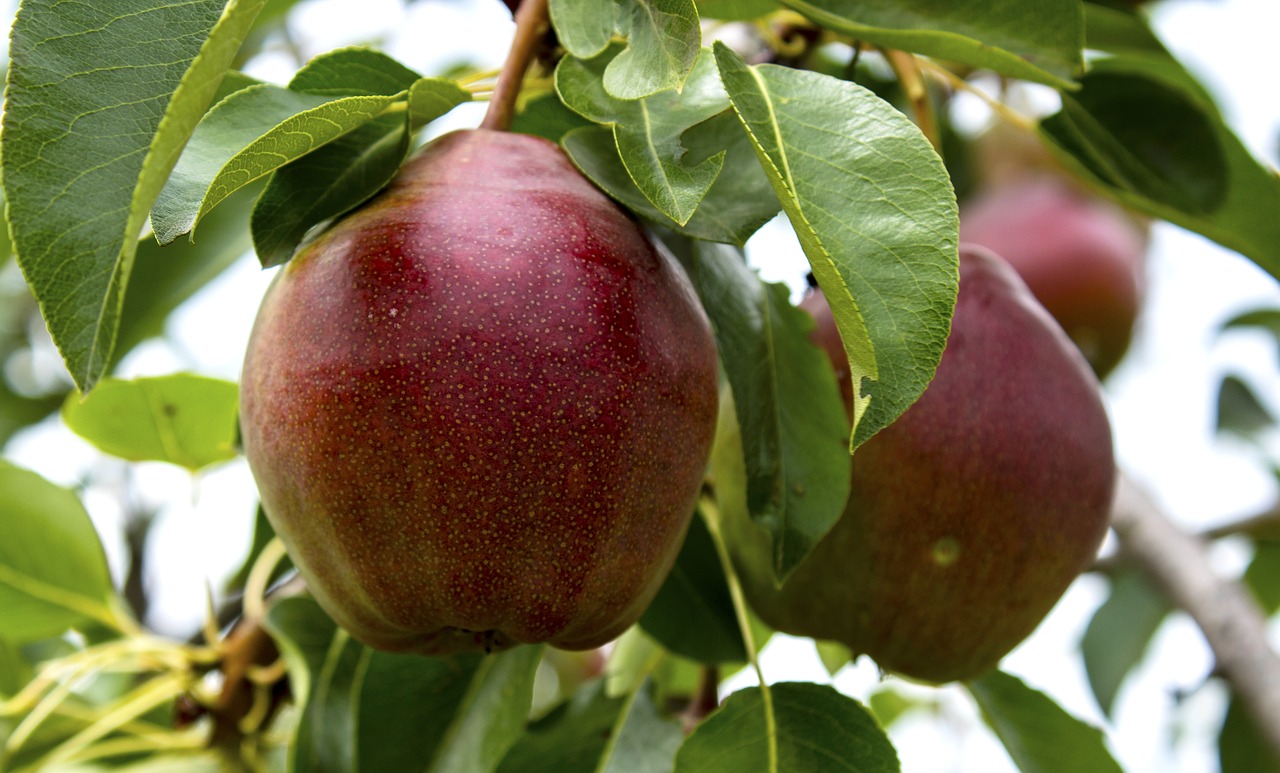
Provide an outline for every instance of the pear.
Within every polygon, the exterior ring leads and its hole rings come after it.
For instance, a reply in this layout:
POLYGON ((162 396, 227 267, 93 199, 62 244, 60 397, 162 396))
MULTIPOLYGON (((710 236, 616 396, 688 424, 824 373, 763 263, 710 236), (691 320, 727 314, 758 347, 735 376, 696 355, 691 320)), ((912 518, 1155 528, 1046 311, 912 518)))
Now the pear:
MULTIPOLYGON (((959 296, 950 336, 934 378, 918 401, 893 423, 863 444, 852 457, 852 493, 842 517, 779 588, 772 579, 764 533, 743 514, 726 511, 726 534, 750 604, 767 624, 787 633, 840 641, 888 671, 931 683, 970 679, 988 670, 1035 629, 1077 575, 1092 563, 1106 531, 1115 480, 1111 430, 1095 377, 1079 353, 1007 264, 983 249, 961 245, 959 296)), ((813 339, 828 352, 849 400, 847 361, 828 306, 819 290, 801 303, 817 319, 813 339)))
POLYGON ((717 415, 717 356, 709 323, 677 261, 647 238, 640 225, 582 177, 556 145, 540 138, 482 129, 453 132, 428 144, 384 191, 300 250, 275 278, 261 305, 244 362, 241 404, 244 448, 271 522, 319 604, 358 640, 378 649, 435 654, 544 642, 569 650, 591 649, 616 637, 640 616, 675 560, 703 478, 717 415))
POLYGON ((989 248, 1011 264, 1036 297, 1076 343, 1101 379, 1113 371, 1128 350, 1143 302, 1147 245, 1146 228, 1117 206, 1085 192, 1060 177, 1042 174, 987 188, 962 207, 960 223, 960 240, 989 248))

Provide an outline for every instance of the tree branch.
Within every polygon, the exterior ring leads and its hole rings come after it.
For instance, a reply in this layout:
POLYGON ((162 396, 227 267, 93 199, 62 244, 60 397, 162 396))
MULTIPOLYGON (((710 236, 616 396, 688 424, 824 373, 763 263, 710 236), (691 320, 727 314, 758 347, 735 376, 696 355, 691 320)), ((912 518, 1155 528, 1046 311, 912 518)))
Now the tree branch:
POLYGON ((1112 527, 1119 540, 1121 554, 1143 568, 1176 605, 1188 613, 1200 628, 1215 655, 1218 670, 1251 716, 1272 753, 1280 760, 1280 658, 1267 642, 1266 617, 1250 593, 1241 584, 1218 577, 1209 565, 1205 541, 1178 528, 1157 507, 1147 493, 1127 478, 1122 476, 1112 516, 1112 527))

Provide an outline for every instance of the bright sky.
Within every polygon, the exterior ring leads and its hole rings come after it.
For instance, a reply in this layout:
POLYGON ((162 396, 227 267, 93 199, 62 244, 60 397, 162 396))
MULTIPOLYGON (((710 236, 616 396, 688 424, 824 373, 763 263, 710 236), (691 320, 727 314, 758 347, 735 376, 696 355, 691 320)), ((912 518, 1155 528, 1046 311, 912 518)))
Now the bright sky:
MULTIPOLYGON (((1228 372, 1245 372, 1271 395, 1280 394, 1275 343, 1265 336, 1237 333, 1217 341, 1215 330, 1230 315, 1261 304, 1280 306, 1277 283, 1237 255, 1171 226, 1157 225, 1153 235, 1148 306, 1130 357, 1106 385, 1121 466, 1149 488, 1176 519, 1192 528, 1217 523, 1259 510, 1277 496, 1273 478, 1253 451, 1212 437, 1217 382, 1228 372)), ((181 634, 199 622, 206 580, 216 586, 246 550, 255 501, 251 479, 240 461, 193 478, 161 464, 126 465, 104 458, 53 421, 16 438, 5 449, 5 456, 67 486, 94 475, 85 499, 119 571, 121 495, 128 481, 142 504, 163 508, 150 556, 159 624, 181 634)), ((1154 24, 1167 43, 1213 90, 1230 122, 1258 156, 1280 165, 1280 100, 1276 100, 1274 33, 1280 29, 1280 5, 1271 0, 1166 0, 1153 11, 1154 24)), ((1108 732, 1127 771, 1191 773, 1216 769, 1215 736, 1226 696, 1216 687, 1198 690, 1212 663, 1191 624, 1176 619, 1162 630, 1146 662, 1120 695, 1116 720, 1108 732), (1174 690, 1194 691, 1181 707, 1171 701, 1174 690), (1181 736, 1173 754, 1166 754, 1174 734, 1181 736)), ((421 0, 404 8, 399 0, 314 0, 299 7, 291 28, 296 43, 307 56, 347 44, 382 40, 385 50, 426 75, 437 73, 467 57, 478 66, 499 66, 512 30, 508 13, 497 0, 421 0)), ((172 345, 149 344, 125 361, 131 375, 189 370, 236 379, 256 304, 270 276, 248 257, 171 319, 172 345)), ((1074 648, 1100 596, 1101 583, 1088 577, 1077 583, 1035 636, 1006 660, 1004 667, 1049 693, 1077 714, 1101 723, 1074 648)), ((967 699, 956 690, 912 692, 942 699, 938 715, 917 714, 895 725, 894 734, 906 771, 1013 771, 1001 749, 986 734, 965 732, 978 721, 967 699)), ((786 223, 778 222, 750 244, 750 255, 765 277, 797 284, 806 269, 786 223)), ((769 679, 828 680, 805 640, 775 642, 767 651, 764 666, 769 679)), ((285 81, 297 65, 283 47, 254 61, 251 71, 269 80, 285 81)), ((866 697, 879 677, 866 663, 842 670, 835 683, 854 696, 866 697)), ((1214 554, 1224 572, 1239 572, 1249 556, 1239 545, 1226 545, 1214 554)), ((477 124, 482 107, 452 115, 450 126, 477 124)), ((751 683, 741 676, 729 682, 735 687, 751 683)), ((0 4, 12 18, 14 0, 0 4)))

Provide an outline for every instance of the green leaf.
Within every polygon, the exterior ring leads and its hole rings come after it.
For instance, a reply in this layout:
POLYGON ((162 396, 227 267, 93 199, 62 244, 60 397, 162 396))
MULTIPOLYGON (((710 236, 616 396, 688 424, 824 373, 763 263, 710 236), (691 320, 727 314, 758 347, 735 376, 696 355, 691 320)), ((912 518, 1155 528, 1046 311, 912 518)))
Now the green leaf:
POLYGON ((602 52, 610 42, 616 27, 616 13, 614 0, 549 0, 548 11, 559 41, 568 53, 577 58, 589 59, 602 52))
POLYGON ((1263 307, 1243 312, 1226 321, 1220 328, 1219 333, 1241 328, 1257 328, 1270 334, 1274 340, 1280 354, 1280 309, 1263 307))
POLYGON ((1012 759, 1022 773, 1123 773, 1121 768, 1106 748, 1102 732, 1067 713, 1046 695, 1029 687, 1017 678, 999 671, 994 671, 966 685, 978 704, 987 723, 999 738, 1012 759))
POLYGON ((52 484, 36 474, 0 460, 0 630, 9 642, 19 644, 60 634, 89 620, 115 627, 114 596, 105 556, 92 522, 75 494, 52 484))
POLYGON ((677 755, 675 773, 720 773, 727 770, 742 773, 797 771, 847 770, 862 773, 889 773, 900 770, 895 749, 867 708, 829 686, 810 683, 779 683, 771 686, 772 725, 759 687, 750 688, 734 693, 689 736, 677 755))
POLYGON ((1219 119, 1216 108, 1197 96, 1201 90, 1188 86, 1185 71, 1175 66, 1154 67, 1151 58, 1120 55, 1098 60, 1082 94, 1064 99, 1064 109, 1041 123, 1041 135, 1052 154, 1074 173, 1123 204, 1201 234, 1248 257, 1273 276, 1280 277, 1280 219, 1272 215, 1280 209, 1280 177, 1253 158, 1235 134, 1219 119), (1143 129, 1144 115, 1138 106, 1186 117, 1187 126, 1160 120, 1143 129), (1117 145, 1143 134, 1137 160, 1156 170, 1136 164, 1132 154, 1117 145), (1084 95, 1092 82, 1104 84, 1100 98, 1084 95), (1148 83, 1135 91, 1126 88, 1123 101, 1118 101, 1124 84, 1134 85, 1144 80, 1148 83), (1102 110, 1102 119, 1091 115, 1090 108, 1102 110), (1161 157, 1162 152, 1172 155, 1167 164, 1161 157), (1201 157, 1198 143, 1205 143, 1201 157))
POLYGON ((905 50, 992 70, 1002 74, 1062 88, 1071 88, 1071 80, 1083 69, 1084 20, 1081 3, 1074 0, 1038 0, 1032 4, 1021 0, 964 1, 948 0, 781 0, 782 4, 801 13, 824 27, 845 33, 862 42, 888 48, 905 50))
POLYGON ((437 78, 423 79, 389 58, 363 49, 346 49, 314 61, 296 75, 289 88, 318 94, 353 93, 393 95, 410 89, 410 110, 379 116, 274 172, 253 211, 251 225, 255 250, 263 266, 276 266, 288 260, 310 229, 354 209, 382 189, 393 178, 409 151, 413 121, 423 126, 471 97, 452 81, 437 78))
POLYGON ((498 768, 499 773, 593 773, 597 771, 615 724, 628 698, 607 696, 603 679, 584 684, 567 699, 546 715, 529 725, 528 729, 511 748, 498 768))
POLYGON ((1121 55, 1134 67, 1145 70, 1173 83, 1197 97, 1201 102, 1217 111, 1212 95, 1195 78, 1168 50, 1150 28, 1145 14, 1136 14, 1090 2, 1085 4, 1086 36, 1086 48, 1121 55))
POLYGON ((958 283, 958 212, 947 171, 927 140, 905 116, 861 86, 819 74, 770 65, 748 67, 737 54, 718 42, 715 55, 724 84, 829 302, 851 364, 854 405, 854 448, 895 419, 923 392, 933 374, 946 341, 958 283))
POLYGON ((365 47, 350 47, 327 52, 312 59, 295 74, 288 85, 289 90, 323 96, 392 96, 411 88, 422 76, 384 53, 365 47))
POLYGON ((1218 738, 1220 773, 1280 773, 1280 761, 1264 739, 1255 721, 1238 699, 1233 694, 1218 738))
POLYGON ((405 771, 426 770, 425 762, 438 747, 451 725, 458 721, 461 702, 486 656, 475 653, 436 658, 378 652, 365 647, 364 666, 360 693, 357 747, 359 751, 359 770, 376 771, 405 771))
POLYGON ((1257 396, 1247 382, 1235 375, 1227 374, 1220 383, 1216 404, 1216 431, 1220 433, 1231 433, 1247 441, 1275 424, 1276 420, 1267 407, 1257 396))
POLYGON ((480 773, 495 770, 507 752, 520 736, 531 705, 534 677, 543 647, 525 645, 488 657, 481 663, 457 711, 455 720, 443 738, 433 758, 431 769, 437 773, 480 773))
POLYGON ((374 195, 392 179, 409 151, 410 133, 406 114, 392 114, 379 117, 276 171, 270 178, 252 213, 251 222, 254 248, 263 267, 279 265, 287 261, 311 228, 353 209, 374 195))
MULTIPOLYGON (((655 664, 664 659, 664 653, 660 645, 654 640, 639 626, 634 626, 626 630, 613 645, 606 663, 605 674, 606 692, 611 697, 619 697, 628 695, 635 691, 648 675, 654 670, 655 664)), ((671 660, 684 660, 677 657, 671 660)))
POLYGON ((1110 595, 1092 616, 1082 641, 1081 648, 1090 686, 1099 705, 1106 714, 1111 714, 1116 696, 1126 676, 1141 660, 1152 638, 1171 610, 1169 602, 1140 572, 1124 571, 1113 579, 1110 595))
POLYGON ((494 742, 492 750, 469 750, 495 765, 510 743, 510 724, 518 713, 520 727, 528 710, 531 678, 541 648, 524 646, 495 657, 472 653, 436 658, 380 652, 356 643, 309 598, 294 597, 272 604, 266 622, 288 664, 291 682, 301 714, 292 748, 294 770, 426 770, 433 755, 466 751, 472 743, 494 742))
MULTIPOLYGON (((592 126, 586 119, 563 104, 556 92, 552 91, 527 100, 522 111, 514 117, 511 131, 539 136, 558 144, 571 131, 578 128, 592 126)), ((612 143, 611 132, 607 129, 600 129, 608 134, 612 143)))
POLYGON ((940 707, 937 699, 909 696, 891 687, 886 686, 877 690, 868 697, 868 705, 882 727, 889 728, 902 716, 916 709, 931 709, 937 711, 940 707))
POLYGON ((728 101, 718 80, 710 56, 700 56, 682 91, 665 91, 644 99, 624 100, 613 97, 606 90, 602 80, 610 63, 619 55, 619 47, 615 46, 590 61, 566 57, 556 69, 556 88, 564 104, 596 123, 611 125, 619 154, 633 181, 659 211, 679 224, 687 223, 719 173, 725 157, 721 152, 691 167, 684 163, 685 150, 680 137, 689 128, 720 113, 728 107, 728 101))
POLYGON ((666 649, 682 656, 704 663, 743 662, 747 660, 747 653, 742 639, 729 589, 717 551, 702 517, 695 517, 692 521, 675 564, 670 573, 639 622, 640 626, 666 649))
POLYGON ((411 129, 416 130, 426 125, 447 113, 458 105, 471 101, 471 94, 453 81, 442 78, 423 78, 414 83, 409 92, 409 113, 411 129))
POLYGON ((701 45, 701 30, 697 10, 692 0, 550 0, 549 12, 559 40, 572 57, 589 60, 600 54, 616 36, 626 39, 625 45, 618 46, 618 54, 601 63, 602 89, 611 97, 621 100, 636 100, 669 90, 682 88, 698 56, 701 45))
POLYGON ((106 379, 86 398, 70 395, 63 408, 62 416, 68 427, 107 453, 134 461, 164 461, 195 471, 207 466, 236 456, 238 387, 232 382, 188 373, 131 380, 106 379))
POLYGON ((1182 89, 1139 73, 1114 70, 1107 66, 1112 60, 1104 60, 1082 79, 1081 91, 1063 96, 1063 110, 1041 122, 1041 128, 1059 148, 1068 149, 1096 176, 1115 187, 1194 215, 1211 212, 1221 204, 1227 190, 1227 170, 1224 155, 1215 132, 1214 117, 1182 89))
POLYGON ((681 139, 688 150, 684 161, 695 166, 721 151, 726 153, 721 171, 686 223, 681 225, 658 210, 635 184, 622 162, 611 129, 600 126, 583 127, 565 134, 562 143, 566 152, 583 173, 612 197, 637 214, 685 236, 702 240, 743 245, 752 234, 779 212, 779 205, 767 178, 756 159, 748 138, 732 111, 726 111, 687 130, 681 139))
POLYGON ((1254 555, 1244 575, 1244 581, 1254 594, 1258 602, 1268 616, 1273 615, 1280 610, 1280 542, 1273 540, 1256 539, 1254 543, 1254 555))
POLYGON ((120 319, 118 336, 112 359, 112 369, 116 367, 122 358, 143 341, 163 334, 170 314, 199 290, 221 274, 250 249, 251 243, 246 225, 254 199, 254 189, 246 189, 233 195, 203 221, 200 240, 178 240, 162 247, 152 236, 143 237, 138 246, 134 270, 127 288, 120 319))
POLYGON ((137 240, 152 204, 262 5, 264 0, 190 0, 179 5, 163 0, 118 0, 107 5, 46 0, 24 0, 13 27, 3 127, 3 181, 16 253, 70 374, 82 391, 91 389, 110 364, 125 289, 132 267, 137 240))
POLYGON ((647 683, 633 693, 613 726, 611 742, 598 769, 602 773, 637 773, 641 771, 663 772, 672 770, 676 755, 685 735, 680 723, 662 717, 647 683))
POLYGON ((21 648, 11 642, 6 638, 0 638, 0 698, 11 697, 23 688, 34 676, 34 669, 32 665, 24 656, 21 648))
POLYGON ((613 97, 626 100, 636 100, 668 90, 688 88, 686 78, 690 77, 701 48, 701 33, 700 22, 693 0, 620 0, 617 5, 617 28, 627 39, 628 47, 611 61, 604 73, 604 89, 613 97))
POLYGON ((777 0, 699 0, 696 4, 701 17, 726 21, 748 21, 758 19, 779 9, 779 4, 777 0))
MULTIPOLYGON (((829 674, 833 676, 852 661, 854 657, 852 650, 847 645, 837 642, 825 640, 814 640, 815 647, 820 660, 829 674)), ((871 709, 875 710, 876 706, 872 705, 871 709)))
POLYGON ((221 101, 202 119, 152 210, 152 224, 157 238, 163 245, 194 229, 201 217, 234 191, 375 118, 398 100, 398 96, 368 96, 334 97, 305 94, 269 84, 261 84, 238 91, 221 101))
POLYGON ((848 420, 828 355, 808 340, 814 324, 810 315, 792 306, 785 285, 763 283, 746 265, 739 251, 730 247, 700 243, 694 245, 691 277, 710 318, 732 394, 731 403, 739 426, 746 479, 746 505, 748 514, 770 539, 769 564, 776 578, 785 579, 842 514, 850 491, 851 467, 847 444, 848 420))

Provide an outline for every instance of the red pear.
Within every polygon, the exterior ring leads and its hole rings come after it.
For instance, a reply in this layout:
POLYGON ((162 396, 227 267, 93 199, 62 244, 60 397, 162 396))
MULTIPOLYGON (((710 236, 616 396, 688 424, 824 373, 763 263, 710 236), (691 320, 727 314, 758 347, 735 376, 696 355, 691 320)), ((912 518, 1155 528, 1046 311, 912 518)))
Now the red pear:
POLYGON ((1041 174, 989 188, 961 208, 960 240, 989 248, 1011 264, 1037 298, 1076 343, 1101 378, 1111 372, 1127 351, 1142 303, 1145 282, 1146 230, 1116 205, 1083 192, 1063 179, 1041 174))
MULTIPOLYGON (((983 249, 961 246, 959 294, 950 336, 935 377, 919 400, 896 421, 863 444, 852 458, 852 494, 843 516, 779 589, 760 553, 764 534, 742 515, 729 517, 726 527, 748 599, 765 622, 784 632, 840 641, 892 672, 931 682, 966 680, 990 669, 1039 624, 1075 577, 1092 563, 1107 528, 1115 478, 1110 426, 1095 377, 1081 356, 1008 265, 983 249)), ((827 351, 843 384, 848 384, 848 364, 826 302, 819 291, 801 304, 817 318, 813 339, 827 351)))
POLYGON ((717 358, 709 324, 678 262, 648 240, 638 224, 581 176, 555 144, 530 136, 476 129, 452 133, 430 143, 383 192, 300 251, 280 273, 263 301, 247 351, 242 389, 243 444, 267 512, 314 596, 331 616, 358 639, 376 648, 432 654, 544 641, 566 649, 591 649, 617 636, 638 618, 666 576, 682 541, 704 473, 717 413, 717 358))

